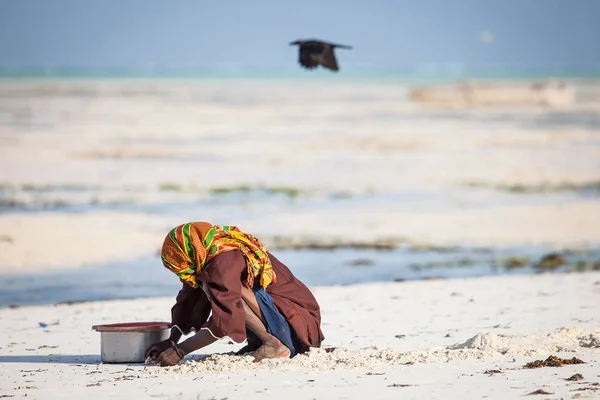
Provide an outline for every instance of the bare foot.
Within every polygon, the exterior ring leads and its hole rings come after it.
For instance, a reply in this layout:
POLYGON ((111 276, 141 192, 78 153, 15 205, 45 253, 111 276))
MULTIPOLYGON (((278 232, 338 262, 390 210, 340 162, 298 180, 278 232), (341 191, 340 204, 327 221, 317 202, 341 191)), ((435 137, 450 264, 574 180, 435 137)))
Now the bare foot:
POLYGON ((248 344, 242 348, 235 353, 237 355, 243 355, 248 353, 253 352, 257 350, 259 346, 248 344))
POLYGON ((278 340, 276 338, 274 341, 266 343, 259 347, 254 354, 255 357, 254 362, 259 362, 264 359, 279 358, 289 358, 291 353, 289 349, 278 340))

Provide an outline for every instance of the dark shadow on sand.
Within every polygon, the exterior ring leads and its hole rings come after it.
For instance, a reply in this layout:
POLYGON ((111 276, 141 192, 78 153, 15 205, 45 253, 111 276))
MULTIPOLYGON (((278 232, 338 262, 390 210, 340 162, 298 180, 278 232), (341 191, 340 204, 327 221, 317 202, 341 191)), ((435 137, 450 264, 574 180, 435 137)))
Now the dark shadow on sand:
POLYGON ((88 365, 101 363, 101 359, 100 355, 13 355, 8 356, 2 355, 0 358, 0 364, 5 363, 31 363, 52 364, 56 363, 61 364, 84 364, 88 365))

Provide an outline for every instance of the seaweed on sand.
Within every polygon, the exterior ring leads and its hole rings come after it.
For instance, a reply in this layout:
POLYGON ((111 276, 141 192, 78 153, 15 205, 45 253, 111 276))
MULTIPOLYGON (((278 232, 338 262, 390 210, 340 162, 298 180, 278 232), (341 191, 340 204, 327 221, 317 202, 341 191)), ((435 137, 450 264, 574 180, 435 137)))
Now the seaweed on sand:
POLYGON ((530 369, 546 367, 561 367, 567 365, 584 364, 585 362, 579 359, 574 357, 570 359, 565 359, 561 358, 551 355, 545 360, 538 360, 531 362, 527 363, 523 368, 530 369))

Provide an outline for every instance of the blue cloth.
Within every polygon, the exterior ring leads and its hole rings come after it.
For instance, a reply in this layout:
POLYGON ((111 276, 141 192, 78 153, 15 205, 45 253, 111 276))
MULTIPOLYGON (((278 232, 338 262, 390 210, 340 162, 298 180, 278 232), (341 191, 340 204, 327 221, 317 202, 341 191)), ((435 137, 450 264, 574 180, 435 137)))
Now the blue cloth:
MULTIPOLYGON (((289 324, 283 315, 278 312, 270 295, 262 288, 253 288, 258 305, 265 320, 267 332, 279 339, 284 345, 290 349, 290 359, 296 355, 295 335, 289 324)), ((247 336, 248 342, 258 347, 262 344, 261 340, 252 332, 247 329, 247 336)))

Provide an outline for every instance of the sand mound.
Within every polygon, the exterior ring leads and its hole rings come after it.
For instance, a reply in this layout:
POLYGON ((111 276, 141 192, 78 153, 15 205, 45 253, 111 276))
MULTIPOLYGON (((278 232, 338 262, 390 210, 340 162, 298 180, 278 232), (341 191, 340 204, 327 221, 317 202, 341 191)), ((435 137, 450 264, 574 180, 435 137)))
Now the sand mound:
POLYGON ((404 352, 391 348, 379 349, 374 347, 357 350, 347 350, 339 348, 321 349, 313 348, 308 352, 289 359, 266 360, 254 364, 252 355, 237 356, 232 353, 226 354, 215 354, 186 361, 176 366, 165 368, 149 368, 144 372, 149 374, 172 373, 239 373, 259 370, 276 372, 299 370, 326 371, 356 369, 376 370, 381 368, 400 367, 417 363, 434 363, 504 356, 530 356, 571 350, 581 346, 588 348, 579 342, 592 343, 589 338, 597 341, 598 337, 593 333, 588 333, 587 339, 582 339, 583 330, 560 329, 550 334, 541 336, 530 335, 526 336, 503 336, 490 333, 479 333, 465 341, 443 349, 435 349, 424 351, 412 351, 404 352))
POLYGON ((190 360, 176 366, 162 369, 150 368, 145 371, 149 373, 173 372, 178 373, 220 373, 243 372, 262 370, 268 370, 279 372, 298 370, 329 371, 335 370, 388 368, 393 365, 398 367, 415 363, 444 362, 463 359, 478 358, 485 356, 484 352, 477 350, 440 350, 429 352, 400 352, 392 348, 380 349, 363 349, 356 351, 337 349, 331 351, 313 348, 308 352, 297 356, 292 359, 265 360, 259 363, 253 363, 253 356, 238 356, 231 354, 216 354, 197 360, 190 360))
POLYGON ((491 333, 480 333, 475 336, 462 343, 457 344, 450 347, 450 349, 454 350, 465 349, 474 349, 483 351, 494 352, 499 352, 505 354, 509 348, 507 339, 491 333))

